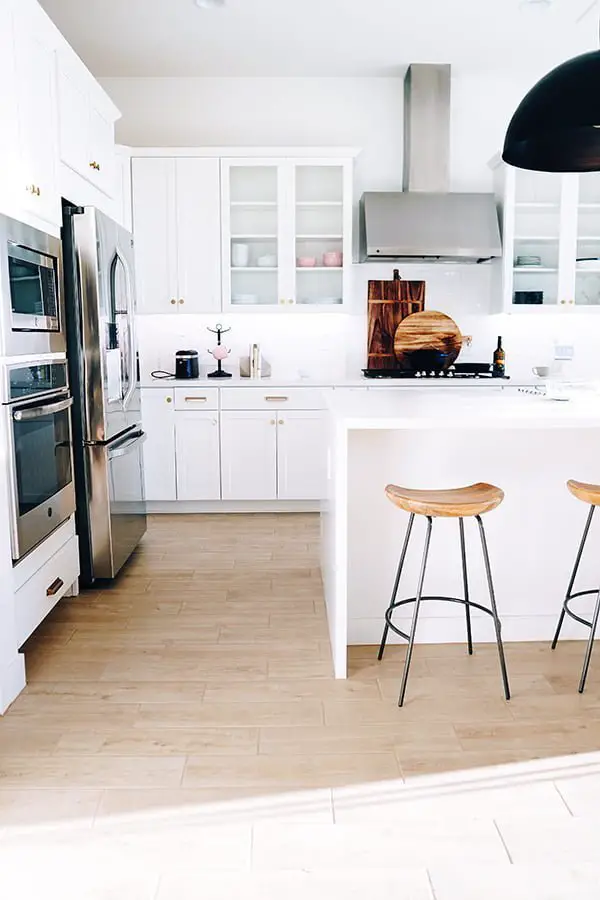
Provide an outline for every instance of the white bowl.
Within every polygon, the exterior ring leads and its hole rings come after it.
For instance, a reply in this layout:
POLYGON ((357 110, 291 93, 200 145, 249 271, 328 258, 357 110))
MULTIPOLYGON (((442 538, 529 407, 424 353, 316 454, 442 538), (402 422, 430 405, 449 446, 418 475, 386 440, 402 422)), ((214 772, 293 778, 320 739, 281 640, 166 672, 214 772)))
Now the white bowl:
POLYGON ((257 258, 257 266, 262 267, 266 267, 273 268, 277 266, 277 257, 274 255, 264 255, 257 258))

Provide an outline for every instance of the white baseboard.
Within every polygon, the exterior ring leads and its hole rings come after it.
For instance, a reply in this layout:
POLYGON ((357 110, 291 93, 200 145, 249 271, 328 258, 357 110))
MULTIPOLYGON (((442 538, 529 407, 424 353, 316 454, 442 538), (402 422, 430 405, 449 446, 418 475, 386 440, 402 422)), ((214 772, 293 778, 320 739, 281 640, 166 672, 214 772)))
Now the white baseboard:
MULTIPOLYGON (((502 640, 508 642, 531 642, 536 641, 547 642, 550 653, 550 643, 554 634, 560 609, 551 615, 527 616, 502 616, 502 640)), ((419 617, 416 638, 416 643, 461 643, 466 641, 466 625, 463 617, 427 617, 423 615, 419 617)), ((378 645, 381 639, 384 621, 382 616, 377 618, 359 619, 350 619, 348 623, 348 645, 378 645)), ((480 614, 473 614, 472 621, 473 639, 474 643, 495 643, 495 634, 491 618, 480 614)), ((561 640, 587 640, 590 630, 567 618, 561 633, 561 640)), ((398 617, 393 619, 394 623, 405 632, 410 632, 410 617, 398 617)), ((406 644, 404 640, 390 631, 388 641, 392 643, 406 644)))
POLYGON ((147 513, 152 514, 184 514, 237 513, 287 513, 320 512, 321 501, 282 501, 278 500, 268 501, 218 501, 184 502, 177 501, 155 502, 147 501, 147 513))
POLYGON ((16 698, 24 688, 26 684, 25 667, 25 659, 23 653, 18 653, 7 666, 0 671, 0 713, 4 714, 10 705, 16 698))

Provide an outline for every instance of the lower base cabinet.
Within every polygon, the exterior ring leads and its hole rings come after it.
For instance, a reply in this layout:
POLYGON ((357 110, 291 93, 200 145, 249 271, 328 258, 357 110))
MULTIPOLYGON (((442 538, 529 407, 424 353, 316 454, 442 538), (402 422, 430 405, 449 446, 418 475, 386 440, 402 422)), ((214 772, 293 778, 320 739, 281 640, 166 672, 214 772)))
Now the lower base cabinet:
POLYGON ((317 501, 326 497, 326 467, 325 413, 321 410, 283 409, 226 409, 218 413, 218 398, 199 396, 208 393, 206 389, 150 388, 142 392, 142 411, 143 425, 148 437, 144 447, 146 499, 151 502, 254 501, 317 501), (194 401, 206 401, 214 405, 212 410, 188 409, 194 401))
POLYGON ((222 492, 222 500, 277 500, 277 420, 274 411, 260 411, 222 411, 221 416, 222 492))
POLYGON ((325 422, 324 414, 318 411, 287 411, 278 415, 277 426, 277 497, 282 500, 319 500, 326 496, 327 467, 326 459, 325 422))
POLYGON ((175 416, 176 491, 178 501, 220 500, 221 496, 221 478, 219 428, 218 412, 176 411, 175 416))

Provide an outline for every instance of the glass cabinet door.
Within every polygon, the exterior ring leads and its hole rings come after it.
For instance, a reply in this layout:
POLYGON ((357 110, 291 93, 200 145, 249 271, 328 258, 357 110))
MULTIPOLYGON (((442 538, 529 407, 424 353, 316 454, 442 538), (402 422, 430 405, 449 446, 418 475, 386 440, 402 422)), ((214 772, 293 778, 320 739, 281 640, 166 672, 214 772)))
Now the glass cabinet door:
POLYGON ((578 180, 579 184, 577 214, 577 238, 575 268, 575 286, 574 297, 576 306, 600 306, 600 173, 581 174, 578 180))
POLYGON ((224 169, 224 184, 225 221, 229 221, 223 236, 223 248, 229 297, 224 298, 232 308, 254 307, 258 306, 271 307, 279 304, 280 298, 279 274, 280 252, 280 174, 278 164, 228 161, 224 169))
POLYGON ((344 168, 342 164, 320 165, 312 163, 296 163, 294 191, 295 199, 295 304, 306 306, 339 306, 343 304, 344 290, 344 201, 345 197, 344 168))
POLYGON ((563 192, 562 176, 558 174, 515 170, 514 237, 512 268, 512 305, 533 311, 540 306, 557 306, 561 300, 559 274, 561 259, 561 219, 563 192))

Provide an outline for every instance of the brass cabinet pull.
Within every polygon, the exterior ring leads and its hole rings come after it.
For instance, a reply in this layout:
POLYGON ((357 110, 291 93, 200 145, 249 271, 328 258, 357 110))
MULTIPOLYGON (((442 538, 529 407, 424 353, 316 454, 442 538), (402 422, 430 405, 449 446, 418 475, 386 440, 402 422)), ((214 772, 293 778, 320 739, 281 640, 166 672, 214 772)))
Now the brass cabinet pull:
POLYGON ((284 402, 290 399, 286 396, 265 396, 265 401, 270 402, 284 402))
POLYGON ((56 578, 52 583, 47 589, 46 594, 48 597, 56 595, 64 585, 64 581, 60 578, 56 578))
POLYGON ((167 403, 171 403, 172 402, 172 398, 171 397, 167 397, 166 400, 167 403))
POLYGON ((179 304, 184 304, 184 302, 185 302, 183 298, 182 298, 180 299, 179 300, 179 304))
POLYGON ((177 301, 175 301, 177 300, 173 298, 170 300, 170 304, 173 305, 175 305, 177 301))
POLYGON ((284 421, 283 419, 279 419, 278 422, 278 424, 282 425, 286 423, 284 421))
POLYGON ((208 398, 203 396, 200 396, 196 397, 186 396, 184 399, 185 402, 207 402, 208 398))
POLYGON ((275 419, 271 419, 270 422, 271 425, 276 425, 276 421, 275 419))

